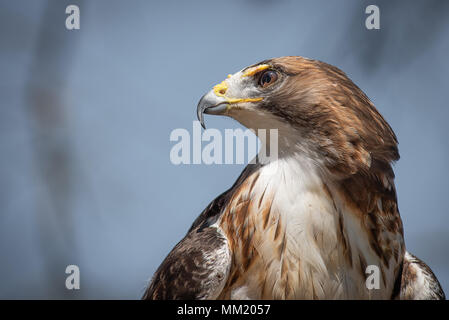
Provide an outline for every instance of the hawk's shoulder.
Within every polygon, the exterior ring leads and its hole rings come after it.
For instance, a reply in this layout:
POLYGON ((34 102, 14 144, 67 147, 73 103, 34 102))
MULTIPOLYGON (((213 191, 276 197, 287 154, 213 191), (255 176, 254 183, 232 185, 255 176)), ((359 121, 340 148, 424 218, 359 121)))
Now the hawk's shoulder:
POLYGON ((445 295, 436 277, 428 265, 412 254, 407 251, 404 258, 400 295, 400 299, 411 300, 445 300, 445 295))
POLYGON ((212 299, 219 295, 227 279, 231 262, 231 256, 226 239, 221 233, 219 229, 213 226, 202 228, 196 228, 190 231, 173 249, 167 256, 154 275, 152 280, 142 299, 162 299, 166 300, 183 299, 191 300, 198 299, 212 299))

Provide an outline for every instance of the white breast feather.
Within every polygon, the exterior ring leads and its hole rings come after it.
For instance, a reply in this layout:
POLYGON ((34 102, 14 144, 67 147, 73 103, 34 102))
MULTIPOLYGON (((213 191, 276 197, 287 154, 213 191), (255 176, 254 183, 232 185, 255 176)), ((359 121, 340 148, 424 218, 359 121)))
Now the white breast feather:
MULTIPOLYGON (((260 266, 266 274, 267 287, 272 288, 272 297, 282 299, 286 298, 325 299, 372 297, 382 298, 382 292, 370 292, 366 289, 364 275, 360 275, 360 269, 351 269, 347 264, 337 237, 338 227, 338 213, 335 209, 334 202, 323 187, 323 181, 314 164, 309 160, 296 155, 292 157, 284 157, 262 167, 257 181, 253 189, 254 201, 258 201, 264 190, 266 194, 274 193, 274 197, 271 210, 272 216, 279 218, 285 231, 286 239, 285 255, 279 260, 274 258, 275 250, 270 232, 263 237, 257 248, 258 252, 265 264, 260 266), (280 276, 283 260, 288 258, 288 281, 293 291, 286 296, 285 285, 280 276)), ((349 241, 353 250, 363 250, 368 264, 380 263, 378 258, 371 249, 364 233, 357 219, 353 218, 350 212, 344 213, 349 241)), ((245 284, 234 289, 231 295, 231 299, 260 299, 260 289, 257 275, 249 276, 245 284)), ((354 268, 358 268, 358 261, 354 261, 354 268)), ((262 220, 257 227, 262 231, 262 220)))

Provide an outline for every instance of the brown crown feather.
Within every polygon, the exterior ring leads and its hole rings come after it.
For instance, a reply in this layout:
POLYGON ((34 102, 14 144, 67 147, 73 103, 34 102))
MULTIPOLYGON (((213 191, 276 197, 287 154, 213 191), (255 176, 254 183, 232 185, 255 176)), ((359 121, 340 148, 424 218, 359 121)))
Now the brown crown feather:
POLYGON ((288 122, 304 135, 301 139, 309 139, 316 148, 318 153, 324 158, 327 169, 331 172, 344 177, 360 172, 374 171, 378 170, 392 174, 390 163, 399 159, 396 136, 391 128, 369 99, 342 71, 335 67, 325 63, 300 57, 283 57, 262 62, 271 65, 284 75, 282 85, 271 92, 264 100, 262 107, 288 122))

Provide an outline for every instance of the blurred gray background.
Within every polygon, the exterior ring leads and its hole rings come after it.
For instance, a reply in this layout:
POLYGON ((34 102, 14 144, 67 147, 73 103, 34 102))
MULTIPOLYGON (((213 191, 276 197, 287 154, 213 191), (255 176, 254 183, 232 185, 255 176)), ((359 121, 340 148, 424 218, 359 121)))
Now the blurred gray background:
MULTIPOLYGON (((168 252, 183 236, 194 219, 212 199, 232 184, 245 165, 173 165, 170 161, 170 132, 177 127, 191 130, 197 102, 204 93, 230 73, 267 58, 288 55, 300 55, 334 64, 346 72, 367 94, 394 129, 399 139, 401 158, 395 167, 400 210, 404 224, 407 248, 429 264, 449 294, 449 202, 448 147, 449 1, 123 1, 34 1, 0 0, 0 298, 117 298, 140 299, 147 281, 168 252), (65 7, 70 4, 80 5, 82 29, 68 32, 65 27, 65 7), (81 273, 81 290, 65 290, 65 267, 70 264, 79 265, 81 273), (381 29, 370 31, 365 28, 365 7, 370 4, 379 5, 381 13, 381 29)), ((229 118, 206 117, 207 127, 220 129, 240 127, 229 118)))

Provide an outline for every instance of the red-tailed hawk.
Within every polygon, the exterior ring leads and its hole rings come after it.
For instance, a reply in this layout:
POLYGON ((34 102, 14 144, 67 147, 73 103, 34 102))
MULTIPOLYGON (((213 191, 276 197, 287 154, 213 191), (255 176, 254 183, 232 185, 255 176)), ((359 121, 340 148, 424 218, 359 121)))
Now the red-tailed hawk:
POLYGON ((230 116, 249 129, 278 129, 278 159, 248 165, 231 188, 213 200, 195 221, 186 235, 168 255, 156 272, 143 298, 148 299, 444 299, 444 294, 435 276, 426 264, 406 251, 404 242, 402 222, 398 210, 392 163, 399 159, 396 136, 391 128, 364 93, 340 69, 325 63, 300 57, 282 57, 261 62, 231 75, 202 98, 198 106, 198 116, 203 125, 203 113, 230 116), (376 266, 380 272, 379 289, 369 289, 366 284, 367 266, 376 266))

